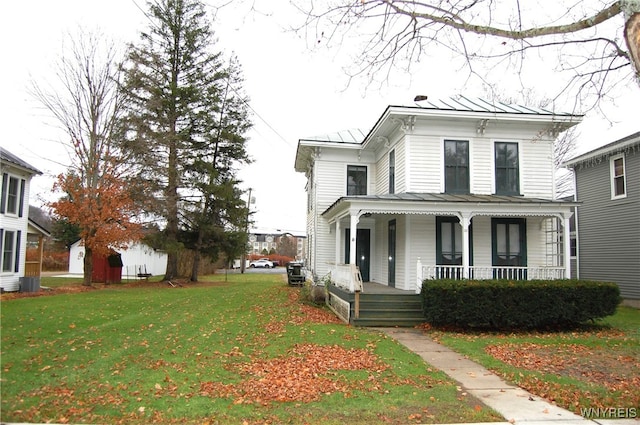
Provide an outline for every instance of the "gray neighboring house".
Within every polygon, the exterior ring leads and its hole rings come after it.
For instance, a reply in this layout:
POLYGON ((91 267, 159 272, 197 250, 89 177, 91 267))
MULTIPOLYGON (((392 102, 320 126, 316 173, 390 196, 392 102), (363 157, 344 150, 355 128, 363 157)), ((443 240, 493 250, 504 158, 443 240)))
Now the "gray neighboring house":
POLYGON ((626 304, 640 307, 640 131, 567 161, 565 165, 574 170, 577 201, 581 203, 577 210, 578 258, 577 268, 579 278, 593 280, 612 281, 618 284, 626 304))

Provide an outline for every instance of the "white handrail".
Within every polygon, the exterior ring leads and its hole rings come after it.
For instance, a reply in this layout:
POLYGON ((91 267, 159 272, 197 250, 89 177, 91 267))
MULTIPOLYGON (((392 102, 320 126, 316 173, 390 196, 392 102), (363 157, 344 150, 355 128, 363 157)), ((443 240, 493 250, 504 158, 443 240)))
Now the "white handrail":
POLYGON ((359 292, 363 292, 363 283, 359 268, 354 264, 330 264, 330 275, 332 283, 338 287, 351 293, 359 292))

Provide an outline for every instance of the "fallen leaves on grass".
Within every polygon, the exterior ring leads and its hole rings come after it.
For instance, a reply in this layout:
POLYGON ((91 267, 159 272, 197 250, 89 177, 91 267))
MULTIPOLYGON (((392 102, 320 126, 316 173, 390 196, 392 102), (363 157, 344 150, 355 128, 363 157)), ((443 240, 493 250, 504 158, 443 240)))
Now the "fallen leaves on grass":
POLYGON ((268 360, 256 360, 250 363, 243 363, 233 366, 246 379, 235 385, 216 382, 203 382, 200 387, 200 395, 215 397, 234 397, 234 404, 250 403, 265 404, 272 402, 308 402, 318 400, 321 395, 342 392, 348 397, 350 391, 357 388, 367 388, 373 391, 380 389, 377 376, 389 366, 378 361, 375 355, 365 349, 346 349, 337 345, 329 346, 321 346, 313 344, 297 344, 288 355, 268 360), (351 382, 341 378, 336 372, 342 370, 368 370, 369 375, 366 381, 351 382))
POLYGON ((333 313, 321 307, 316 307, 303 303, 300 299, 300 291, 293 288, 286 288, 289 290, 288 295, 288 306, 294 308, 294 314, 290 321, 291 324, 298 325, 307 322, 322 324, 333 324, 342 323, 342 321, 333 313))
POLYGON ((640 359, 639 355, 612 354, 608 347, 589 347, 577 344, 557 344, 552 346, 533 343, 524 343, 520 344, 508 343, 509 344, 492 345, 485 347, 486 352, 498 359, 517 368, 568 377, 597 386, 603 386, 612 397, 608 400, 604 400, 602 395, 580 390, 571 386, 546 381, 534 376, 520 376, 519 385, 535 394, 576 410, 588 400, 591 406, 604 408, 614 405, 624 405, 635 406, 640 405, 640 394, 637 390, 640 386, 640 359))

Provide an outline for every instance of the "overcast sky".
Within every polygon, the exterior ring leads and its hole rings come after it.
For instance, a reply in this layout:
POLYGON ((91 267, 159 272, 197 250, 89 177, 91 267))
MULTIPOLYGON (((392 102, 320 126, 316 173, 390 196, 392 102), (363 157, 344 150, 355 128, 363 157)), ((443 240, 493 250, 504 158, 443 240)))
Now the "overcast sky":
MULTIPOLYGON (((254 127, 249 136, 248 151, 255 161, 240 173, 256 200, 254 219, 258 228, 304 231, 306 204, 304 175, 294 172, 295 149, 299 138, 354 128, 370 129, 388 105, 412 105, 414 95, 425 94, 433 98, 452 96, 461 92, 462 82, 444 62, 427 61, 412 75, 395 74, 392 82, 382 87, 367 86, 366 81, 357 80, 348 87, 343 68, 348 65, 344 50, 339 52, 314 49, 313 37, 306 39, 285 29, 301 20, 285 0, 264 2, 262 13, 249 13, 248 8, 253 1, 246 1, 220 10, 213 28, 219 41, 216 47, 227 54, 236 53, 244 71, 246 92, 251 99, 254 127)), ((145 0, 114 0, 104 1, 72 0, 5 1, 0 24, 0 38, 3 42, 3 65, 0 69, 3 92, 0 101, 1 146, 18 155, 45 173, 33 179, 31 203, 40 206, 40 198, 49 199, 53 176, 65 171, 69 160, 62 146, 64 135, 28 93, 30 80, 55 82, 52 72, 54 62, 61 52, 66 34, 78 32, 79 25, 88 30, 98 29, 121 43, 138 41, 138 31, 146 28, 147 20, 140 8, 146 10, 145 0)), ((637 118, 640 93, 637 87, 631 87, 626 96, 603 106, 614 126, 594 113, 589 113, 580 127, 582 135, 577 153, 581 153, 640 130, 637 118)), ((463 94, 483 96, 465 86, 463 94)), ((545 87, 542 80, 538 89, 545 87)))

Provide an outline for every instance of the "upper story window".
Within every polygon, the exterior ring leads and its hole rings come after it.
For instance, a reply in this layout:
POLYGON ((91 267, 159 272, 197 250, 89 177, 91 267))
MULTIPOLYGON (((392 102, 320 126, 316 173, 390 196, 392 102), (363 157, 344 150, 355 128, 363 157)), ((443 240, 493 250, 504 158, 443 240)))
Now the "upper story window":
POLYGON ((611 186, 611 198, 613 199, 622 198, 626 197, 626 175, 625 160, 624 155, 618 155, 610 158, 610 164, 611 186))
POLYGON ((495 142, 495 190, 496 194, 507 195, 520 195, 519 178, 519 159, 518 144, 506 142, 495 142))
POLYGON ((4 173, 2 176, 2 191, 0 203, 0 213, 13 214, 22 216, 22 194, 24 190, 24 181, 14 176, 4 173))
POLYGON ((367 195, 367 166, 361 166, 347 165, 347 196, 360 195, 367 195))
POLYGON ((469 178, 469 142, 458 140, 444 140, 445 166, 445 193, 469 193, 470 189, 469 178))
POLYGON ((394 194, 395 192, 395 150, 393 150, 389 152, 389 194, 394 194))

